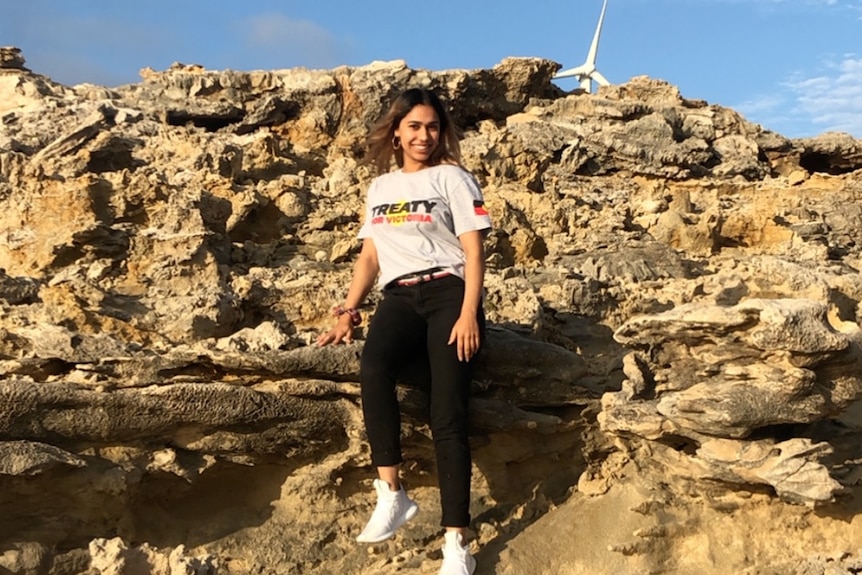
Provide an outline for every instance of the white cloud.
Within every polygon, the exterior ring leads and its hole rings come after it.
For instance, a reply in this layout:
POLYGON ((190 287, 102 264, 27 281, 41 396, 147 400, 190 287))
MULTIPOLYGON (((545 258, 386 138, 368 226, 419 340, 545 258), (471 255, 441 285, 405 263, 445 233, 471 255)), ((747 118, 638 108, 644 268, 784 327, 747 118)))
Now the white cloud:
POLYGON ((810 118, 811 122, 826 131, 845 131, 862 138, 862 58, 845 57, 842 61, 835 63, 825 63, 825 72, 813 77, 796 76, 785 84, 796 99, 792 111, 794 115, 810 118))
POLYGON ((797 137, 813 135, 815 130, 808 124, 797 117, 794 117, 788 113, 792 106, 788 101, 787 94, 771 94, 767 95, 761 95, 737 105, 730 106, 750 121, 760 124, 765 128, 789 137, 797 137))
POLYGON ((813 136, 826 131, 847 132, 857 138, 862 138, 862 60, 851 54, 836 62, 826 62, 817 75, 799 71, 779 86, 775 93, 760 95, 733 107, 748 119, 789 137, 813 136))
POLYGON ((794 5, 815 6, 823 6, 821 5, 832 6, 838 4, 838 0, 702 0, 705 2, 732 4, 759 5, 796 4, 794 5))
POLYGON ((778 4, 782 3, 787 4, 791 3, 795 4, 814 5, 826 5, 830 6, 838 4, 838 0, 715 0, 713 1, 751 4, 757 3, 764 4, 778 4))
POLYGON ((746 116, 753 116, 757 114, 772 114, 776 110, 786 103, 786 98, 780 95, 773 94, 771 95, 761 95, 755 98, 734 106, 734 109, 746 116))
POLYGON ((296 20, 277 14, 262 14, 248 18, 241 24, 247 46, 254 49, 261 49, 271 52, 271 59, 279 59, 285 67, 299 66, 329 68, 344 64, 344 55, 347 51, 349 42, 336 36, 326 29, 313 22, 305 20, 296 20))

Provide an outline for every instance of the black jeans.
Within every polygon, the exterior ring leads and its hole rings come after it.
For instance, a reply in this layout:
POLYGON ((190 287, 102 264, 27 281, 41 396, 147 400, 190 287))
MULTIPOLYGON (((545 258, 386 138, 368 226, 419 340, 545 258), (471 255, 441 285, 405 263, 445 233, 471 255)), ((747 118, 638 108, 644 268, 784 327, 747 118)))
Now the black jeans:
MULTIPOLYGON (((364 419, 371 450, 372 463, 376 466, 392 466, 402 462, 400 435, 400 412, 395 390, 396 381, 405 366, 424 360, 430 368, 430 422, 435 446, 442 511, 442 525, 448 527, 467 527, 469 523, 471 457, 468 438, 470 386, 472 379, 474 361, 458 361, 456 346, 447 344, 453 326, 460 315, 464 294, 464 281, 454 275, 411 286, 387 288, 371 322, 362 354, 360 376, 364 419)), ((480 307, 477 317, 484 340, 484 314, 480 307)))

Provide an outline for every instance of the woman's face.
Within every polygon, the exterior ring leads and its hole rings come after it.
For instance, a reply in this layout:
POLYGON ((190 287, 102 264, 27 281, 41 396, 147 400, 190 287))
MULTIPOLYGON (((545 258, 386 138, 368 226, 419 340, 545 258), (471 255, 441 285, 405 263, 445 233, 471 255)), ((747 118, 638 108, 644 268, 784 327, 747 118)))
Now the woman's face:
POLYGON ((420 170, 428 166, 432 154, 439 144, 440 134, 440 121, 433 107, 423 104, 418 104, 412 108, 395 129, 394 135, 399 138, 403 152, 403 171, 407 172, 420 170))

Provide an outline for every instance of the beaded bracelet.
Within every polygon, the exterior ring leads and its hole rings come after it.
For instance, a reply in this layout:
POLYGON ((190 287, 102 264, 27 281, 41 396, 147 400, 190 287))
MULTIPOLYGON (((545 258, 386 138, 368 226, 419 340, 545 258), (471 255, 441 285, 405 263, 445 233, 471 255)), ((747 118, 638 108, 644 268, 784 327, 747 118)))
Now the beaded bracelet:
POLYGON ((348 314, 350 317, 352 326, 359 326, 362 322, 361 314, 357 309, 353 308, 346 309, 341 306, 337 306, 333 309, 333 313, 337 318, 344 314, 348 314))

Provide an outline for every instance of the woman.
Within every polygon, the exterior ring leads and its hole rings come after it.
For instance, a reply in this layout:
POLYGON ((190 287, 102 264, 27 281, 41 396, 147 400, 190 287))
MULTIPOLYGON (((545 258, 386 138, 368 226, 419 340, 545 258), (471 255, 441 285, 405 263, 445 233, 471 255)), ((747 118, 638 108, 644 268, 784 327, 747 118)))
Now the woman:
POLYGON ((401 94, 371 132, 366 158, 376 166, 380 174, 369 186, 364 222, 358 236, 364 241, 344 304, 336 309, 336 326, 316 340, 318 345, 351 341, 353 327, 361 322, 357 309, 376 282, 384 295, 371 321, 361 359, 360 375, 363 412, 373 465, 377 467, 377 506, 357 541, 376 542, 390 538, 401 525, 418 513, 418 506, 408 497, 400 483, 400 413, 394 386, 402 368, 419 354, 426 354, 431 373, 430 418, 435 447, 442 509, 442 525, 445 529, 441 575, 472 575, 476 565, 466 546, 466 530, 469 524, 471 458, 468 440, 468 407, 473 361, 485 336, 482 300, 484 273, 484 237, 491 226, 480 189, 471 175, 461 167, 457 132, 444 106, 433 92, 423 89, 410 89, 401 94), (393 156, 399 169, 390 172, 393 156))

